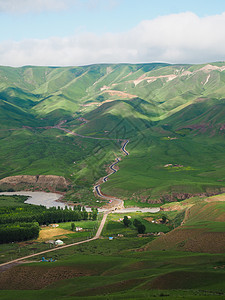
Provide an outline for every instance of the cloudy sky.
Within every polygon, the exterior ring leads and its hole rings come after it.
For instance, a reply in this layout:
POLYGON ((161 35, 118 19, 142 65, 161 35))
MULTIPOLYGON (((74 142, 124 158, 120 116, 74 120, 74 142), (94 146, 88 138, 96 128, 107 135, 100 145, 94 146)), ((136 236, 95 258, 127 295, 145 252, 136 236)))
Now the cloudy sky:
POLYGON ((200 63, 225 60, 225 0, 191 0, 187 1, 179 0, 0 0, 0 65, 18 66, 27 65, 53 65, 57 66, 82 65, 97 63, 114 63, 127 62, 131 63, 148 62, 193 63, 200 63))

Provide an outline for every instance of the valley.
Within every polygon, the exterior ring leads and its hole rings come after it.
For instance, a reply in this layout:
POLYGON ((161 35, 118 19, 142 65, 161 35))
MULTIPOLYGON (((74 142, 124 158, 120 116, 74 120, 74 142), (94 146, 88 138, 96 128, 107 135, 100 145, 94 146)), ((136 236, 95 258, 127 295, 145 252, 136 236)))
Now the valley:
POLYGON ((224 283, 225 258, 224 254, 225 232, 224 228, 225 180, 224 136, 225 132, 225 62, 218 62, 198 65, 157 63, 141 64, 100 64, 75 67, 42 67, 28 66, 17 68, 0 66, 0 200, 2 240, 0 251, 0 263, 9 265, 10 260, 17 264, 0 272, 0 294, 3 299, 104 299, 217 299, 223 299, 225 294, 224 283), (19 227, 27 234, 25 239, 16 239, 6 243, 9 228, 17 232, 19 227), (28 238, 29 226, 40 232, 28 238), (56 239, 62 239, 64 246, 55 245, 56 239), (34 200, 21 195, 34 196, 34 200))
POLYGON ((223 172, 224 162, 221 152, 224 144, 223 120, 224 110, 224 65, 223 62, 200 65, 140 64, 96 65, 81 67, 52 68, 44 67, 25 67, 19 68, 1 67, 1 132, 1 178, 17 175, 56 175, 64 177, 71 182, 66 198, 78 202, 83 201, 90 205, 93 201, 92 186, 99 178, 106 175, 105 169, 119 154, 119 140, 129 139, 128 150, 131 154, 120 163, 120 171, 112 176, 102 187, 102 192, 120 197, 128 203, 134 201, 138 203, 145 201, 146 205, 168 201, 200 194, 209 195, 223 192, 225 185, 223 172), (179 168, 165 168, 167 164, 184 166, 179 168), (25 146, 26 157, 22 154, 25 146))

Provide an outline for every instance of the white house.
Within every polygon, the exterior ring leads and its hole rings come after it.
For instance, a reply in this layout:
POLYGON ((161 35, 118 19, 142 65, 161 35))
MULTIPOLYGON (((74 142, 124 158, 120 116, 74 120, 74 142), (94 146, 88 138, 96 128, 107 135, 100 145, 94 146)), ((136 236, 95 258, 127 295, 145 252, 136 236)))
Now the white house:
POLYGON ((80 227, 76 227, 76 232, 82 231, 84 229, 80 227))
POLYGON ((56 240, 55 243, 55 245, 60 246, 58 245, 63 245, 65 243, 61 240, 56 240))

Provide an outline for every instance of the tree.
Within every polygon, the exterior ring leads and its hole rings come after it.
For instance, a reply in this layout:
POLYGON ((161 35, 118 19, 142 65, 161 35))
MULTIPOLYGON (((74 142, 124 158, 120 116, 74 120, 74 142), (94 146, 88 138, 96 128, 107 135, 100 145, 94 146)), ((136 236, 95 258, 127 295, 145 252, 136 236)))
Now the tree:
POLYGON ((166 216, 164 215, 163 214, 161 223, 165 224, 167 220, 166 216))
POLYGON ((136 228, 140 225, 141 225, 141 223, 138 219, 134 219, 133 224, 136 228))
POLYGON ((75 224, 73 223, 71 223, 71 228, 73 232, 75 228, 75 224))
POLYGON ((124 216, 123 222, 126 227, 128 227, 131 223, 131 222, 128 218, 127 216, 124 216))
POLYGON ((145 233, 146 228, 145 225, 141 224, 139 224, 137 228, 139 234, 141 234, 145 233))

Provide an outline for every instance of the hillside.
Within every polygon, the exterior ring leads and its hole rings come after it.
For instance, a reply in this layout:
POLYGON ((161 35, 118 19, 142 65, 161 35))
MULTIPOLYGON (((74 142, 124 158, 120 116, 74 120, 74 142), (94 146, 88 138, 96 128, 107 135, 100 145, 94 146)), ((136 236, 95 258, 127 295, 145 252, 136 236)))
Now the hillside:
POLYGON ((225 62, 200 65, 175 65, 155 63, 149 64, 107 64, 76 67, 37 67, 29 66, 18 68, 0 67, 0 137, 1 165, 0 178, 17 175, 54 175, 63 176, 70 180, 73 192, 67 196, 74 201, 93 201, 92 187, 97 180, 106 174, 106 168, 120 152, 120 143, 114 139, 129 139, 128 150, 130 154, 119 163, 120 171, 111 176, 109 180, 102 185, 102 191, 106 194, 118 196, 127 201, 127 205, 132 202, 162 203, 174 200, 180 200, 195 195, 210 195, 222 193, 225 188, 224 132, 225 128, 225 62), (83 136, 72 136, 61 130, 57 124, 83 136), (96 141, 93 137, 104 139, 96 141))
POLYGON ((224 229, 225 213, 225 194, 221 194, 223 195, 210 197, 203 200, 199 199, 197 203, 186 209, 185 213, 185 217, 181 225, 175 229, 150 243, 145 248, 145 250, 173 250, 182 251, 216 253, 224 253, 225 232, 224 229))

